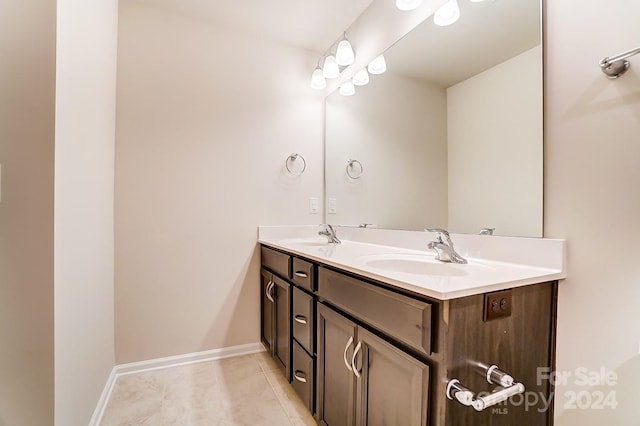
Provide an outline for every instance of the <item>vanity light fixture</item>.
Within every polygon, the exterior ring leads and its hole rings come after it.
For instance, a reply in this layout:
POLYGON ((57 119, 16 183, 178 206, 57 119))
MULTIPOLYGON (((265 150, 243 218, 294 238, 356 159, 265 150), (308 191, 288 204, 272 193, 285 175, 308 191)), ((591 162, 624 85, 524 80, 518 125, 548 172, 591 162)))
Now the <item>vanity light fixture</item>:
POLYGON ((355 87, 353 83, 349 81, 346 81, 341 85, 339 89, 339 93, 344 96, 351 96, 355 94, 355 87))
POLYGON ((386 70, 386 62, 384 57, 383 54, 381 54, 369 63, 367 69, 370 74, 376 75, 384 73, 386 70))
POLYGON ((434 23, 439 26, 447 26, 452 24, 456 22, 460 17, 460 9, 457 0, 450 0, 442 6, 435 12, 434 17, 434 23))
POLYGON ((314 71, 311 78, 310 87, 315 90, 321 90, 326 88, 326 80, 323 74, 323 72, 319 65, 318 65, 314 71))
POLYGON ((346 36, 346 32, 345 32, 342 40, 338 44, 335 57, 338 65, 343 66, 348 66, 352 64, 355 60, 355 54, 353 49, 351 45, 346 36))
POLYGON ((339 66, 334 55, 330 54, 325 58, 322 70, 324 77, 328 79, 336 78, 339 76, 340 72, 339 66))
POLYGON ((353 84, 357 86, 363 86, 369 83, 369 75, 366 68, 364 68, 355 73, 352 79, 353 84))
POLYGON ((319 60, 316 68, 311 75, 310 87, 315 90, 321 90, 326 88, 327 84, 326 79, 331 79, 339 77, 344 68, 354 63, 355 59, 355 53, 353 48, 347 37, 346 32, 344 32, 342 37, 336 42, 330 46, 328 50, 323 53, 319 60))
POLYGON ((399 10, 404 11, 408 11, 413 10, 419 7, 423 2, 423 0, 396 0, 396 6, 399 10))

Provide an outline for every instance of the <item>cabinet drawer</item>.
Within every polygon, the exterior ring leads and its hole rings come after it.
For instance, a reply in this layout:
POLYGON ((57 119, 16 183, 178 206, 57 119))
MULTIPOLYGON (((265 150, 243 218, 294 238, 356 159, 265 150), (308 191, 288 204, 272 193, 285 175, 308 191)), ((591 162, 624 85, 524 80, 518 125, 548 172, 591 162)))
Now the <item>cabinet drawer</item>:
POLYGON ((381 331, 389 336, 422 352, 430 355, 431 347, 431 321, 432 317, 431 304, 414 299, 376 286, 331 270, 320 267, 318 274, 318 294, 330 303, 349 313, 369 325, 381 331))
POLYGON ((314 360, 295 340, 293 343, 293 372, 292 385, 295 391, 300 397, 311 413, 314 412, 313 402, 314 382, 314 360))
POLYGON ((269 248, 261 245, 261 261, 264 266, 268 268, 272 271, 287 279, 291 277, 290 276, 291 256, 286 254, 269 248))
POLYGON ((310 291, 315 291, 314 264, 298 258, 293 258, 292 281, 296 284, 310 291))
POLYGON ((314 353, 314 311, 314 301, 312 296, 297 288, 293 287, 293 308, 292 312, 293 328, 293 335, 299 344, 312 354, 314 353))

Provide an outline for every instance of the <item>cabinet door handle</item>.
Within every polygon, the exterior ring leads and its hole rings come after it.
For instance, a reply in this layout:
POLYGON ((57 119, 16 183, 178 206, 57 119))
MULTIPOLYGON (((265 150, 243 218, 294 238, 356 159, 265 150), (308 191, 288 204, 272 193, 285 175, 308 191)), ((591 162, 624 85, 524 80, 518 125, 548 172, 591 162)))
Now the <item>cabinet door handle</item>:
POLYGON ((354 350, 351 362, 353 374, 354 373, 358 379, 359 378, 361 377, 360 371, 359 373, 357 366, 355 364, 355 360, 357 356, 357 354, 361 348, 362 344, 361 340, 356 346, 354 350))
POLYGON ((307 381, 306 376, 303 371, 297 370, 294 373, 294 378, 298 381, 304 383, 308 382, 307 381))
POLYGON ((268 300, 272 302, 274 302, 274 299, 271 293, 274 283, 273 281, 269 281, 265 289, 265 294, 268 300))
POLYGON ((304 278, 308 278, 308 274, 302 271, 296 271, 294 274, 298 277, 304 278))
POLYGON ((343 356, 344 363, 347 369, 351 372, 353 372, 351 365, 348 360, 347 358, 347 354, 349 346, 353 343, 353 338, 351 335, 350 338, 348 340, 344 349, 343 356))
POLYGON ((295 321, 301 324, 305 324, 306 326, 307 322, 306 317, 305 317, 301 315, 296 315, 294 318, 295 321))

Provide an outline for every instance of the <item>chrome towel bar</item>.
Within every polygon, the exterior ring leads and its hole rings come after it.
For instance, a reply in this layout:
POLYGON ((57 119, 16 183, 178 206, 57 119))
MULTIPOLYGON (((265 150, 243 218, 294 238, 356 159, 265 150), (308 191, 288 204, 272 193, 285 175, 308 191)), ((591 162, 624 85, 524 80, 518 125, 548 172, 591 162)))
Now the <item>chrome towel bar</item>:
POLYGON ((624 52, 614 56, 602 58, 599 64, 603 72, 607 77, 611 79, 615 79, 621 76, 626 72, 630 65, 630 63, 626 59, 630 57, 640 53, 640 47, 624 52))

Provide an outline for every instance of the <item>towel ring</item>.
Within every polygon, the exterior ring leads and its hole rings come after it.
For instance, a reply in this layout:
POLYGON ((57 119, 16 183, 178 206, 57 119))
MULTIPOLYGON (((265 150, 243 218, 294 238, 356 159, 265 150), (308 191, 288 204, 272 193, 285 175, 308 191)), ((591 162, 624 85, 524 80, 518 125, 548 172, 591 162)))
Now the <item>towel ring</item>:
POLYGON ((288 172, 295 176, 298 176, 303 174, 306 169, 306 162, 303 156, 299 154, 295 153, 292 153, 292 154, 288 156, 285 162, 285 166, 288 172), (301 159, 303 164, 302 168, 303 169, 298 172, 294 172, 290 167, 290 163, 294 162, 299 158, 301 159))
POLYGON ((346 171, 347 175, 352 179, 360 179, 362 176, 363 172, 363 168, 362 164, 358 160, 350 159, 347 162, 346 171), (354 169, 358 169, 360 170, 355 173, 352 172, 353 168, 354 169), (357 166, 353 165, 357 164, 357 166))

